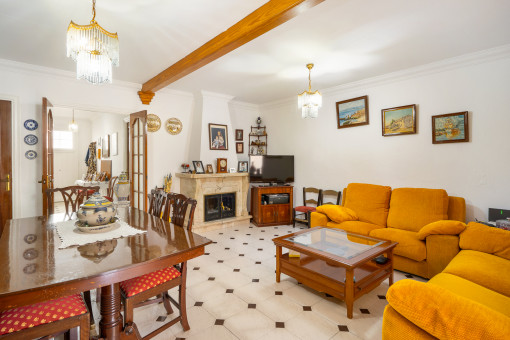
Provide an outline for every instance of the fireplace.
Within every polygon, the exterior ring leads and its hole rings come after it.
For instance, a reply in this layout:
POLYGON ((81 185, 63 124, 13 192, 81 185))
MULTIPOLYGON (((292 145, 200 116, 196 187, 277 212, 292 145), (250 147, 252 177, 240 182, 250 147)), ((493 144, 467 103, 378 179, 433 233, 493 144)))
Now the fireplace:
POLYGON ((221 193, 223 194, 204 195, 204 221, 210 221, 222 219, 236 216, 236 193, 221 193))

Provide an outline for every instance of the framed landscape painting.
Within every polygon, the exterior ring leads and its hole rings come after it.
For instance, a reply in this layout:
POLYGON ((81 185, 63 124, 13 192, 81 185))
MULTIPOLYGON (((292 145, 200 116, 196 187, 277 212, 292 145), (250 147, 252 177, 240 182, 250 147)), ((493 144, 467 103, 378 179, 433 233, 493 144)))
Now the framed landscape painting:
POLYGON ((227 125, 224 125, 209 123, 209 140, 210 150, 228 150, 228 136, 227 125))
POLYGON ((382 109, 382 136, 391 136, 409 134, 416 134, 416 106, 414 103, 413 105, 409 105, 386 109, 382 109))
POLYGON ((468 116, 468 111, 455 113, 432 116, 432 140, 433 144, 467 142, 469 141, 468 116))
POLYGON ((358 126, 364 125, 368 125, 369 123, 368 96, 364 96, 355 98, 338 102, 336 103, 337 115, 337 123, 338 129, 342 128, 358 126))

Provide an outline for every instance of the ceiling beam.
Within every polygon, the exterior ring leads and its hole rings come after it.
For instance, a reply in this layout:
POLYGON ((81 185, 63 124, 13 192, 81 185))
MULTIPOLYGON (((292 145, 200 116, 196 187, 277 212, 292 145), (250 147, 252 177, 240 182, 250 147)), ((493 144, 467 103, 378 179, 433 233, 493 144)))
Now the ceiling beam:
POLYGON ((154 77, 143 84, 142 89, 138 93, 143 104, 149 104, 155 92, 230 52, 291 19, 308 9, 324 1, 325 0, 271 0, 229 28, 154 77))

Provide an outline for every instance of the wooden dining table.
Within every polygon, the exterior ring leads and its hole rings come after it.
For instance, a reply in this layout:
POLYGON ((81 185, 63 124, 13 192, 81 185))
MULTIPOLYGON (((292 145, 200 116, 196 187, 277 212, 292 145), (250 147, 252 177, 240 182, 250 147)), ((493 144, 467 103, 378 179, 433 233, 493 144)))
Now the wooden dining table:
POLYGON ((148 231, 136 235, 84 245, 58 249, 60 242, 54 223, 65 219, 63 214, 52 215, 48 218, 34 217, 8 220, 4 228, 0 240, 0 310, 4 310, 54 299, 65 296, 101 288, 100 325, 100 336, 105 339, 138 339, 139 334, 136 324, 125 325, 120 312, 120 293, 119 282, 171 266, 186 261, 204 254, 205 246, 213 241, 134 208, 119 208, 118 216, 132 227, 148 231))

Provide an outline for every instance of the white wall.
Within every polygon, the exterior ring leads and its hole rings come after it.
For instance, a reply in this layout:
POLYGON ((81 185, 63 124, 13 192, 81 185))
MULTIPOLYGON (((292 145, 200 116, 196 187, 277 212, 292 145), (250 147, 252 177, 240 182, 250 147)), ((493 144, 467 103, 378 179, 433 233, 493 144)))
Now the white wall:
POLYGON ((297 110, 297 98, 262 106, 262 118, 271 129, 270 154, 295 154, 295 190, 297 203, 302 202, 301 187, 306 186, 340 190, 352 182, 370 183, 400 187, 444 188, 449 195, 465 197, 467 205, 467 220, 486 219, 489 207, 510 209, 510 175, 510 143, 508 139, 510 122, 510 54, 500 56, 487 55, 475 60, 471 58, 460 58, 432 65, 333 89, 323 90, 323 105, 316 120, 303 120, 297 110), (431 116, 468 110, 469 118, 470 143, 434 144, 431 140, 431 116), (387 137, 383 137, 381 131, 381 109, 417 103, 417 134, 387 137), (369 104, 370 124, 365 126, 337 129, 335 102, 368 94, 369 104))

